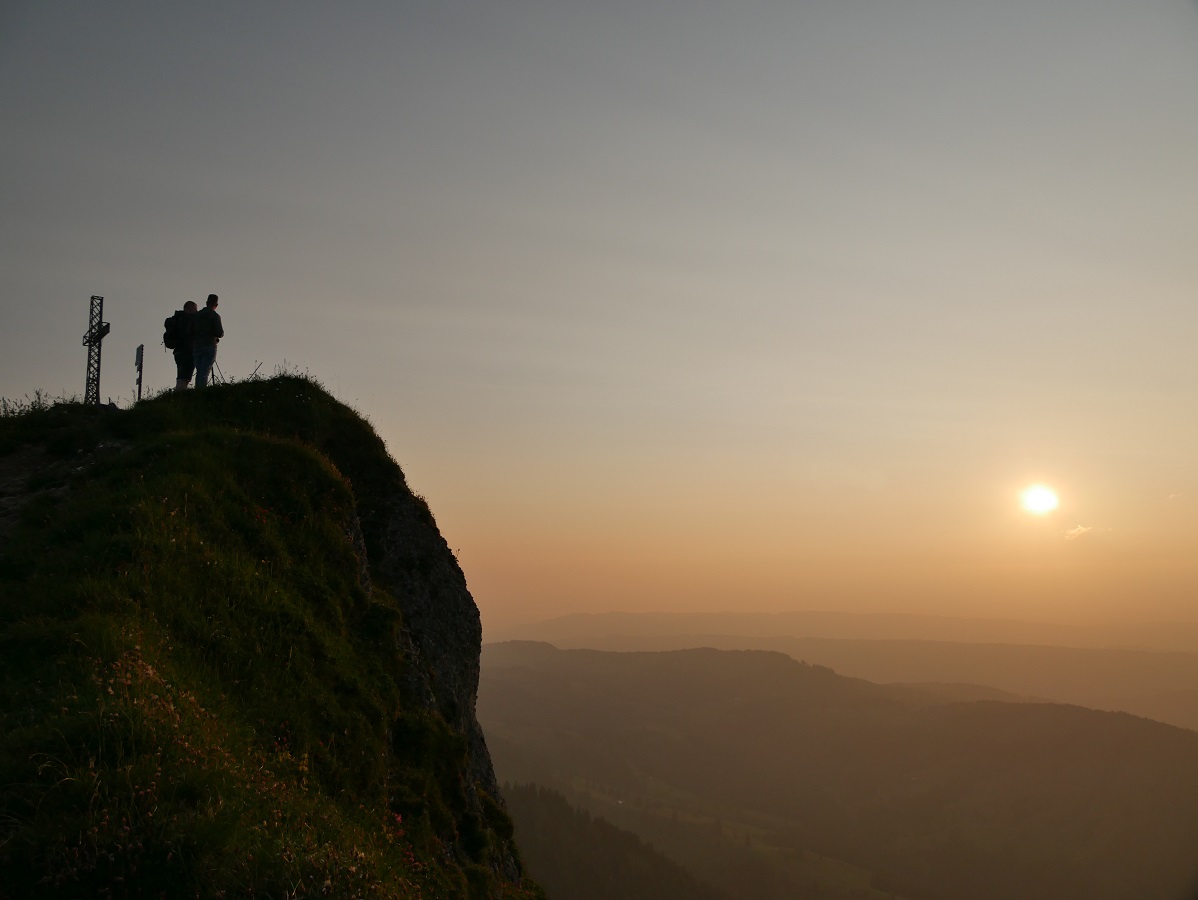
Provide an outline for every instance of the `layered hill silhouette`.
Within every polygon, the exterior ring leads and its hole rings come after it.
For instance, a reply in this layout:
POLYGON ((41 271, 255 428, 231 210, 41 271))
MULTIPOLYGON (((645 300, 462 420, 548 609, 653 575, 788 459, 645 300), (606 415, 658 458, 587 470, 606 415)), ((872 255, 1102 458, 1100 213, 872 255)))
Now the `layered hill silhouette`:
MULTIPOLYGON (((1191 900, 1198 886, 1198 734, 1141 718, 1057 704, 963 701, 941 690, 901 696, 888 687, 845 677, 774 652, 697 650, 626 653, 557 649, 546 644, 516 642, 484 646, 479 709, 501 777, 558 785, 645 835, 668 819, 712 822, 730 842, 750 843, 762 864, 796 872, 810 855, 842 861, 869 873, 861 896, 920 898, 1151 898, 1191 900)), ((838 896, 837 888, 804 871, 810 897, 838 896)))
MULTIPOLYGON (((771 616, 738 614, 684 615, 617 614, 563 617, 528 629, 558 647, 615 650, 668 650, 701 647, 778 650, 800 660, 834 668, 839 673, 878 682, 969 684, 990 687, 1016 697, 1076 704, 1098 709, 1128 712, 1185 728, 1198 729, 1198 653, 1128 646, 1092 646, 1085 643, 1104 636, 1103 632, 1027 623, 980 621, 914 616, 797 613, 771 616), (1075 643, 1049 644, 1048 639, 1075 643)), ((1177 628, 1177 645, 1186 644, 1186 629, 1177 628)), ((1147 626, 1133 638, 1144 639, 1154 636, 1147 626)))
POLYGON ((474 708, 481 636, 478 610, 424 500, 413 494, 369 423, 306 378, 282 377, 151 399, 123 412, 66 404, 0 420, 0 898, 32 897, 540 897, 540 888, 525 878, 474 708))
POLYGON ((1023 620, 900 613, 863 613, 810 610, 793 610, 773 613, 753 612, 630 612, 574 613, 520 625, 513 633, 492 636, 492 640, 525 639, 539 640, 563 647, 583 646, 580 642, 609 636, 646 638, 685 635, 732 635, 756 638, 785 636, 856 640, 916 640, 978 644, 1009 644, 1093 648, 1198 652, 1198 623, 1172 622, 1129 622, 1085 625, 1023 620))

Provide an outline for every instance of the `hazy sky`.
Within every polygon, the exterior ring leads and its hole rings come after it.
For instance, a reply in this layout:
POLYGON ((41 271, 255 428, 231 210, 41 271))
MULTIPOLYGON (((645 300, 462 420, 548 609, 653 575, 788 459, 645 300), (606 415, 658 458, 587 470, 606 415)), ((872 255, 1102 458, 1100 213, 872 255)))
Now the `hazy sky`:
POLYGON ((298 365, 371 417, 460 557, 486 623, 585 610, 838 608, 1038 617, 1198 617, 1198 12, 1193 0, 891 0, 281 3, 8 2, 0 6, 0 396, 83 391, 88 296, 106 296, 103 397, 132 398, 134 346, 147 344, 147 385, 172 384, 174 364, 160 344, 162 319, 185 301, 218 292, 227 333, 217 361, 228 377, 298 365), (1057 488, 1062 506, 1043 518, 1019 510, 1018 490, 1036 480, 1057 488))

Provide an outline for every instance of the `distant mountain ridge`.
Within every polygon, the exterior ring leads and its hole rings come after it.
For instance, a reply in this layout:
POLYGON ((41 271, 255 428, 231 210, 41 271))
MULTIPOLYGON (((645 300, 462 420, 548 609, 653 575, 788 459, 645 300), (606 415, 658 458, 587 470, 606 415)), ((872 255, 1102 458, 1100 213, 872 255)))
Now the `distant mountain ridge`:
POLYGON ((1198 652, 1198 623, 1123 623, 1107 626, 1078 626, 1061 623, 892 613, 858 613, 812 610, 798 610, 774 613, 726 612, 700 613, 631 612, 575 613, 498 629, 486 637, 489 642, 508 640, 543 640, 562 646, 584 646, 585 642, 609 636, 651 636, 725 634, 756 637, 784 636, 868 640, 917 640, 980 643, 1032 644, 1049 646, 1198 652))
POLYGON ((654 636, 607 635, 561 642, 562 649, 582 647, 618 651, 675 650, 702 647, 736 650, 771 650, 785 653, 796 659, 831 668, 844 675, 881 683, 970 684, 1008 694, 993 699, 1035 699, 1045 702, 1071 703, 1096 709, 1127 712, 1198 731, 1198 654, 1175 652, 1065 647, 1023 644, 956 643, 947 641, 835 639, 818 637, 752 636, 721 634, 682 634, 654 636))

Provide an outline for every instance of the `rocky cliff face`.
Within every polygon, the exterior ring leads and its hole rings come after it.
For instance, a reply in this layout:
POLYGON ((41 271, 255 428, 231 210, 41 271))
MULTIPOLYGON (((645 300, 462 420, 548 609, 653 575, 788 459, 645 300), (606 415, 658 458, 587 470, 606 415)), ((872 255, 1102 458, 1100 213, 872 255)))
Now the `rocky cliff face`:
MULTIPOLYGON (((365 517, 367 556, 373 581, 399 600, 404 613, 403 641, 407 644, 406 654, 412 662, 405 675, 410 696, 419 697, 427 710, 444 720, 454 732, 465 737, 469 813, 485 818, 487 803, 502 803, 493 767, 475 711, 479 683, 482 628, 479 612, 468 589, 464 573, 437 527, 427 503, 404 485, 374 499, 365 517)), ((519 880, 521 869, 516 856, 508 850, 495 860, 506 879, 519 880)))
POLYGON ((426 502, 409 492, 397 494, 385 520, 374 570, 379 583, 401 600, 406 616, 405 638, 412 644, 411 659, 419 661, 409 669, 408 678, 413 694, 423 698, 427 708, 440 716, 469 741, 469 773, 474 783, 493 796, 498 796, 498 787, 481 728, 474 714, 479 682, 482 629, 479 612, 467 588, 465 576, 433 520, 426 502))
POLYGON ((307 379, 286 377, 155 399, 118 413, 67 405, 0 420, 0 666, 0 870, 0 900, 22 896, 181 895, 540 897, 539 887, 525 879, 475 710, 481 641, 481 623, 464 576, 423 499, 413 493, 370 425, 307 379))

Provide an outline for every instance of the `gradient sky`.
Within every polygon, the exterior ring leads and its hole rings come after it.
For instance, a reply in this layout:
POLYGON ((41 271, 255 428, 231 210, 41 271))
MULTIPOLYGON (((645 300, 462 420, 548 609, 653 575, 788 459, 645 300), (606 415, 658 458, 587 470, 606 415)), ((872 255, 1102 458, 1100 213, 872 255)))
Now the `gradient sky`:
POLYGON ((227 333, 217 361, 234 378, 286 364, 306 370, 371 418, 458 553, 486 624, 586 610, 836 608, 1058 619, 1198 616, 1198 37, 1198 8, 1192 0, 848 0, 603 2, 93 3, 9 2, 0 7, 0 396, 83 391, 88 296, 106 296, 103 397, 132 398, 134 346, 147 344, 146 384, 161 389, 174 381, 160 321, 185 301, 218 292, 227 333), (1018 490, 1036 480, 1059 489, 1061 509, 1040 519, 1018 509, 1018 490))

